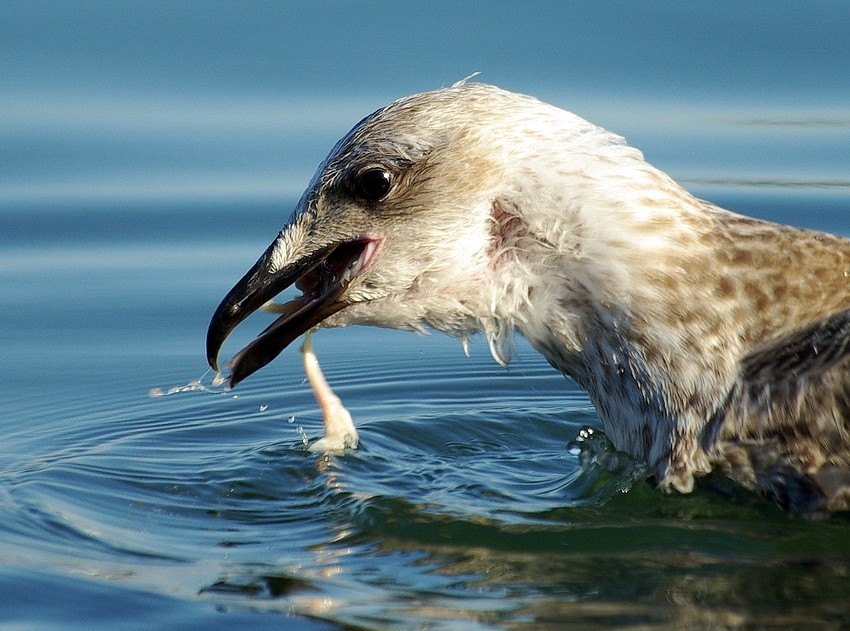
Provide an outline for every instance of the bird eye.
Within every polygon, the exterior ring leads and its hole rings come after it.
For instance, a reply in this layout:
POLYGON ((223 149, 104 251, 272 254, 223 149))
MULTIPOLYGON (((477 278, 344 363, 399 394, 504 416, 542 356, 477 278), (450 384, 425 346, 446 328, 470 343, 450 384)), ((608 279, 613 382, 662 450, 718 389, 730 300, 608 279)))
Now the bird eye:
POLYGON ((354 189, 356 194, 366 200, 374 202, 383 199, 388 193, 391 187, 392 181, 390 173, 382 168, 371 168, 359 174, 356 178, 354 184, 354 189))

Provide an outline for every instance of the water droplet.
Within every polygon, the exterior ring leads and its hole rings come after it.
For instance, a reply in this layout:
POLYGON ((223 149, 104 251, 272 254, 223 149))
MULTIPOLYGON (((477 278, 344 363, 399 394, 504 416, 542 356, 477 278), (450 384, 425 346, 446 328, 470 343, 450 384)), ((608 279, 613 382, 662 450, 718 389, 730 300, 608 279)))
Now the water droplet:
POLYGON ((303 427, 299 426, 298 425, 297 430, 301 438, 302 444, 306 447, 309 443, 309 439, 303 427))

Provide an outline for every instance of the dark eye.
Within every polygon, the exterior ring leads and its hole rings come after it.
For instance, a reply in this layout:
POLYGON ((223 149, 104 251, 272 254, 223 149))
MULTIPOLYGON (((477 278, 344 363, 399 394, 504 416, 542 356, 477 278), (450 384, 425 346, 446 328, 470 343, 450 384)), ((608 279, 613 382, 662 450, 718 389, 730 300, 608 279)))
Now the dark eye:
POLYGON ((390 173, 382 168, 371 168, 364 171, 357 176, 354 182, 354 190, 357 195, 365 200, 374 202, 383 199, 388 193, 391 187, 392 181, 390 173))

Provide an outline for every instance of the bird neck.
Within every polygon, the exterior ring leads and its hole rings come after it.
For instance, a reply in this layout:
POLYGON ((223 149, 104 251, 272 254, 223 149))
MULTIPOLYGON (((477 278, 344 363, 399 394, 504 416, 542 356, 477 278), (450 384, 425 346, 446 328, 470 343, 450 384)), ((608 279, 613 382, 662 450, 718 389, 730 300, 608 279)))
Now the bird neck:
POLYGON ((515 326, 556 368, 573 377, 589 393, 609 437, 617 448, 653 466, 661 482, 686 491, 692 483, 692 472, 708 469, 697 435, 727 389, 734 372, 734 365, 706 365, 702 358, 716 357, 714 352, 701 353, 701 347, 717 344, 724 334, 713 331, 718 315, 697 311, 708 308, 687 297, 689 270, 710 259, 710 251, 701 244, 701 232, 712 228, 701 203, 646 163, 635 160, 630 169, 598 170, 590 185, 560 187, 570 192, 554 201, 526 189, 522 195, 495 200, 493 207, 493 296, 497 325, 484 325, 492 347, 503 348, 507 330, 515 326), (672 461, 683 463, 680 471, 668 470, 672 461))

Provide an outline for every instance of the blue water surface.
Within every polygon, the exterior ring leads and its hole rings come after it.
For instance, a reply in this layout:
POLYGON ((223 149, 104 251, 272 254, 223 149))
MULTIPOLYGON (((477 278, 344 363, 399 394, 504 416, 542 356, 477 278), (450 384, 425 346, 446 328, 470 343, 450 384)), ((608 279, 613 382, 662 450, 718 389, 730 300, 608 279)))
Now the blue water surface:
MULTIPOLYGON (((361 449, 340 455, 310 453, 303 442, 321 435, 321 419, 300 367, 297 345, 232 392, 213 387, 203 357, 206 326, 217 303, 278 232, 323 155, 355 122, 391 99, 481 73, 479 79, 536 95, 618 132, 697 195, 739 212, 850 236, 850 9, 846 2, 650 3, 437 3, 6 2, 0 17, 0 441, 0 625, 10 628, 285 628, 289 629, 840 628, 850 625, 850 523, 841 515, 821 522, 789 517, 761 499, 730 489, 700 490, 688 496, 662 496, 645 483, 642 468, 609 451, 587 396, 522 342, 507 370, 493 363, 484 340, 473 338, 468 359, 455 339, 371 329, 319 331, 314 344, 329 379, 352 413, 361 435, 361 449)), ((270 320, 259 313, 229 339, 223 355, 233 354, 270 320)))

